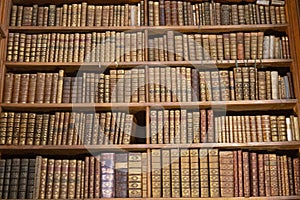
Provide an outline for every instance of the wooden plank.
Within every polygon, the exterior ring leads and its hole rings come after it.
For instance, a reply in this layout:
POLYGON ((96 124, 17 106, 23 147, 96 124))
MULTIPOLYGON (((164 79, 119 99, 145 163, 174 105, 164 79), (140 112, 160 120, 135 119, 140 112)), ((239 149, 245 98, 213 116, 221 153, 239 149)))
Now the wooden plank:
POLYGON ((20 104, 14 103, 0 104, 4 111, 8 110, 11 111, 72 111, 86 111, 93 110, 97 111, 102 110, 131 110, 135 111, 146 110, 147 106, 153 109, 157 108, 172 109, 178 108, 187 109, 204 109, 211 108, 216 111, 220 110, 231 111, 245 111, 262 110, 260 111, 269 110, 289 110, 293 109, 297 102, 294 98, 290 100, 254 100, 232 101, 223 101, 191 102, 162 102, 152 103, 148 102, 144 103, 85 103, 77 103, 47 104, 20 104))
POLYGON ((229 68, 235 66, 237 61, 239 66, 249 65, 253 65, 256 63, 257 68, 266 67, 287 67, 294 61, 291 59, 264 59, 260 61, 256 60, 236 60, 220 60, 190 61, 152 61, 130 62, 115 62, 93 63, 67 62, 6 62, 5 64, 7 68, 11 71, 33 71, 31 70, 40 71, 50 71, 62 69, 66 70, 67 72, 71 72, 76 70, 93 71, 97 71, 101 72, 107 68, 116 68, 120 67, 125 68, 132 68, 138 66, 146 66, 144 65, 153 66, 170 66, 193 67, 199 69, 210 69, 223 68, 221 69, 229 68))
POLYGON ((0 37, 2 38, 6 38, 6 34, 5 31, 4 26, 2 23, 0 26, 0 37))
POLYGON ((73 27, 51 26, 45 27, 31 26, 9 27, 9 31, 14 32, 19 32, 38 33, 47 31, 48 32, 81 32, 102 31, 133 31, 135 32, 139 30, 148 30, 150 35, 156 34, 160 34, 170 30, 176 31, 184 33, 221 33, 237 31, 264 31, 268 30, 281 31, 283 32, 287 30, 288 26, 287 24, 275 24, 277 25, 269 24, 258 24, 256 25, 221 25, 191 26, 155 26, 151 27, 147 26, 128 26, 116 27, 108 26, 94 27, 96 26, 90 27, 73 27))

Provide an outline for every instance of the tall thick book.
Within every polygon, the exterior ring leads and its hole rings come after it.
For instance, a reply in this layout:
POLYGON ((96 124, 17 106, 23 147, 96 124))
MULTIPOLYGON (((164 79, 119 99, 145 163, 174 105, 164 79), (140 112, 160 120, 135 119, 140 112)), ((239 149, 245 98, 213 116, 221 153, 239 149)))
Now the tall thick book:
POLYGON ((128 193, 129 193, 128 197, 131 198, 141 198, 142 196, 142 153, 129 153, 128 156, 128 193))
POLYGON ((171 172, 172 190, 172 194, 171 194, 173 198, 179 198, 180 196, 181 187, 180 182, 180 153, 178 149, 171 149, 171 172))
POLYGON ((231 151, 220 151, 219 155, 220 171, 220 189, 221 197, 233 197, 234 195, 234 171, 233 152, 231 151))
POLYGON ((181 149, 180 153, 181 165, 181 187, 182 197, 191 197, 191 188, 190 181, 191 183, 190 165, 190 151, 186 149, 181 149))
POLYGON ((111 198, 115 197, 115 190, 114 183, 115 181, 114 177, 115 159, 115 153, 102 153, 101 156, 101 197, 104 198, 111 198))
POLYGON ((117 153, 115 156, 115 194, 117 198, 124 198, 128 197, 128 188, 127 184, 128 180, 128 154, 126 153, 117 153))
POLYGON ((220 176, 219 167, 219 153, 217 149, 210 149, 208 150, 209 164, 209 179, 210 193, 210 197, 220 197, 220 191, 219 184, 220 184, 219 180, 220 176))
POLYGON ((170 161, 170 150, 168 149, 163 149, 165 150, 161 150, 162 157, 161 161, 162 173, 162 197, 171 197, 171 178, 170 161))
POLYGON ((161 170, 162 166, 161 165, 161 150, 159 150, 153 149, 151 153, 152 156, 151 157, 152 182, 152 197, 156 198, 161 197, 161 189, 162 185, 161 184, 162 180, 161 179, 162 175, 161 170))

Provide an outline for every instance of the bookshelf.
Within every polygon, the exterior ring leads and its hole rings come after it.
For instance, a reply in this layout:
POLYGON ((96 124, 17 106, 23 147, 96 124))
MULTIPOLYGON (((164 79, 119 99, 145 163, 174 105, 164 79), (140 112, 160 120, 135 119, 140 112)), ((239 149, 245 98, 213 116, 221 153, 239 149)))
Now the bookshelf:
MULTIPOLYGON (((33 142, 29 144, 24 142, 24 145, 12 144, 0 144, 0 154, 2 159, 9 159, 9 158, 36 158, 34 156, 42 156, 38 162, 43 162, 41 159, 47 158, 49 161, 53 159, 76 159, 82 161, 94 162, 92 159, 84 156, 92 156, 102 153, 103 155, 107 153, 114 153, 116 154, 129 153, 126 155, 140 157, 140 160, 134 161, 136 165, 138 163, 142 172, 139 179, 143 179, 138 182, 138 188, 141 189, 139 198, 136 198, 128 193, 126 198, 107 198, 107 199, 151 199, 152 200, 182 199, 183 200, 195 199, 195 196, 192 197, 192 192, 189 192, 190 197, 186 197, 183 191, 184 185, 179 186, 179 196, 174 195, 169 197, 164 196, 164 185, 158 186, 153 183, 155 178, 156 182, 166 183, 162 158, 158 161, 156 159, 160 157, 154 157, 156 150, 161 150, 161 156, 164 152, 171 154, 172 150, 178 150, 179 154, 187 150, 190 153, 188 159, 192 160, 192 151, 196 150, 200 154, 200 149, 218 150, 218 152, 226 152, 233 155, 237 155, 236 159, 244 159, 238 155, 238 154, 247 153, 245 155, 248 156, 248 166, 246 164, 243 166, 242 162, 239 162, 242 167, 239 171, 245 174, 244 170, 252 173, 250 170, 249 165, 255 165, 255 162, 251 161, 251 153, 255 152, 253 159, 262 155, 273 156, 277 159, 279 171, 295 170, 295 173, 291 175, 292 177, 289 183, 294 183, 292 188, 286 189, 286 191, 291 191, 290 194, 286 193, 268 196, 268 194, 258 196, 258 190, 256 196, 253 195, 256 192, 252 189, 256 186, 252 185, 252 179, 247 179, 252 186, 246 189, 251 190, 251 194, 237 194, 232 195, 232 198, 223 194, 220 180, 216 188, 218 189, 217 195, 215 197, 213 189, 215 186, 207 186, 211 197, 200 196, 198 192, 198 197, 204 200, 215 199, 225 200, 253 199, 281 200, 281 199, 300 199, 300 191, 296 191, 297 187, 300 188, 300 180, 297 181, 297 175, 300 179, 300 164, 298 174, 296 174, 296 169, 293 168, 293 160, 294 159, 294 166, 297 166, 297 158, 300 150, 300 140, 295 139, 295 136, 300 130, 295 130, 296 125, 292 130, 290 126, 295 123, 295 121, 284 124, 286 134, 289 125, 290 134, 294 134, 293 139, 287 139, 288 136, 284 136, 286 141, 281 141, 277 138, 278 141, 272 141, 272 135, 270 135, 268 140, 259 142, 257 138, 257 141, 246 141, 247 139, 242 139, 244 142, 219 142, 214 140, 213 142, 201 142, 202 143, 192 142, 192 143, 186 143, 179 142, 174 144, 157 144, 160 143, 157 140, 156 143, 152 141, 153 133, 161 125, 160 120, 168 121, 168 126, 171 126, 171 114, 168 113, 167 120, 164 118, 159 119, 158 115, 152 118, 152 111, 160 112, 161 110, 175 111, 183 110, 190 114, 189 112, 194 112, 189 116, 200 115, 197 119, 198 121, 205 120, 205 133, 207 131, 207 134, 212 126, 212 132, 216 131, 217 126, 216 117, 220 116, 225 113, 228 119, 225 117, 223 123, 220 127, 224 127, 224 132, 232 130, 234 132, 235 126, 233 124, 225 128, 226 120, 230 121, 230 116, 241 116, 240 127, 244 134, 250 134, 246 131, 250 131, 250 121, 248 125, 246 121, 247 117, 243 118, 244 116, 252 116, 257 120, 266 117, 270 120, 270 116, 276 117, 275 120, 279 121, 279 116, 284 117, 284 120, 289 120, 295 118, 300 120, 300 59, 298 55, 300 52, 300 29, 299 29, 300 18, 297 10, 299 8, 299 0, 285 0, 284 10, 286 15, 286 22, 276 24, 266 23, 266 24, 239 24, 235 25, 157 25, 151 26, 147 24, 155 23, 150 20, 150 2, 163 2, 163 1, 143 0, 143 5, 140 0, 117 0, 112 2, 108 0, 58 0, 54 2, 49 0, 41 2, 37 0, 6 0, 0 2, 0 10, 4 12, 1 12, 0 23, 0 47, 5 50, 0 52, 0 111, 3 115, 0 116, 0 143, 3 136, 1 134, 6 133, 4 138, 12 137, 7 136, 9 131, 9 125, 6 126, 3 132, 3 123, 10 124, 12 119, 16 121, 16 118, 8 117, 5 118, 5 113, 7 115, 14 113, 15 116, 17 113, 33 113, 43 117, 47 115, 49 117, 58 115, 59 117, 56 119, 60 127, 61 134, 64 134, 65 129, 68 131, 72 125, 68 124, 71 119, 66 121, 66 118, 61 117, 73 112, 81 114, 92 112, 98 114, 99 120, 102 113, 117 113, 116 116, 121 115, 121 113, 131 114, 134 115, 137 121, 138 129, 143 137, 130 144, 79 144, 66 145, 66 144, 59 144, 59 145, 49 144, 33 145, 33 142), (278 71, 280 76, 286 76, 286 72, 291 72, 292 75, 293 87, 289 87, 291 79, 286 78, 287 81, 281 90, 284 90, 286 95, 287 90, 293 90, 295 98, 258 99, 258 93, 256 99, 249 99, 235 100, 236 99, 222 100, 223 97, 219 97, 219 100, 210 100, 200 101, 200 93, 198 99, 193 101, 176 102, 161 102, 157 101, 150 102, 152 76, 155 77, 157 74, 151 74, 149 69, 169 67, 172 69, 181 67, 183 71, 187 69, 194 69, 197 71, 214 71, 215 70, 231 71, 234 73, 235 68, 246 68, 255 66, 257 72, 278 71), (142 91, 145 93, 143 97, 147 100, 140 102, 94 102, 82 103, 83 102, 71 103, 71 100, 67 103, 61 103, 62 101, 53 103, 17 103, 17 102, 4 102, 4 94, 8 88, 5 87, 7 74, 37 74, 37 73, 52 73, 53 74, 63 70, 64 71, 64 78, 78 76, 76 78, 83 76, 81 73, 104 73, 111 81, 113 76, 111 72, 114 71, 119 74, 119 71, 132 71, 132 69, 144 69, 143 79, 144 88, 142 91), (62 61, 47 62, 48 61, 36 62, 30 60, 35 56, 30 55, 29 62, 19 61, 18 57, 13 61, 7 61, 10 39, 18 35, 24 35, 24 43, 27 41, 25 39, 28 35, 31 37, 34 35, 48 35, 48 43, 44 48, 50 48, 50 37, 57 34, 64 35, 64 37, 71 37, 76 33, 81 35, 85 34, 87 35, 92 33, 115 32, 115 33, 125 32, 125 34, 134 34, 130 37, 136 37, 136 33, 142 32, 143 50, 142 53, 137 51, 135 55, 137 56, 133 61, 131 57, 129 61, 125 58, 121 61, 92 61, 91 62, 69 62, 69 60, 64 62, 62 61), (202 60, 177 60, 173 58, 173 61, 168 59, 166 55, 162 60, 155 58, 152 60, 150 59, 151 55, 150 40, 156 37, 164 37, 170 30, 183 38, 189 36, 195 37, 195 34, 221 36, 225 38, 225 35, 233 34, 236 40, 239 33, 264 33, 268 40, 272 37, 276 37, 280 42, 277 42, 290 52, 284 54, 283 49, 280 55, 271 59, 270 56, 267 58, 260 54, 261 58, 253 59, 253 57, 259 56, 259 54, 253 56, 251 53, 248 59, 202 59, 202 60), (60 24, 56 26, 13 26, 10 24, 12 8, 13 5, 24 6, 25 7, 33 6, 36 3, 39 7, 44 7, 55 4, 58 8, 64 5, 80 5, 82 2, 87 2, 88 5, 124 5, 127 4, 137 6, 140 12, 138 16, 141 18, 138 21, 142 26, 133 25, 124 25, 124 26, 63 26, 60 24), (162 169, 157 175, 156 170, 150 171, 157 166, 158 163, 162 169), (208 111, 212 110, 215 113, 211 122, 208 111), (207 112, 204 118, 199 114, 202 111, 207 112), (285 41, 284 36, 288 36, 288 42, 285 41), (155 176, 161 176, 158 182, 155 176), (136 54, 141 53, 140 60, 136 54), (286 43, 287 46, 284 47, 282 43, 286 43), (291 166, 282 166, 291 164, 291 166), (246 128, 242 128, 244 124, 246 128), (154 125, 156 129, 152 129, 154 125), (210 122, 212 125, 208 125, 210 122), (67 124, 67 128, 64 127, 67 124), (246 130, 249 126, 249 130, 246 130)), ((248 6, 249 4, 255 4, 255 0, 236 0, 228 3, 223 1, 215 0, 214 3, 222 3, 222 4, 248 6)), ((187 133, 189 128, 188 123, 191 122, 187 115, 184 122, 181 121, 182 118, 177 118, 180 130, 184 129, 187 133), (186 124, 186 127, 180 126, 180 123, 186 124)), ((87 199, 99 198, 100 196, 90 196, 87 193, 91 192, 89 190, 81 188, 82 190, 87 190, 78 197, 68 196, 73 198, 87 198, 87 199)), ((28 120, 26 128, 32 126, 29 122, 30 117, 20 117, 20 124, 28 120)), ((183 167, 174 170, 184 170, 186 160, 183 159, 175 163, 183 167)), ((19 56, 20 46, 11 46, 12 49, 18 53, 12 52, 12 58, 15 54, 19 56)), ((188 0, 192 4, 205 4, 206 1, 203 0, 188 0)), ((232 180, 235 183, 242 184, 242 189, 247 186, 243 186, 243 184, 248 184, 247 181, 243 183, 240 180, 232 180)), ((11 194, 13 198, 11 199, 25 199, 15 194, 11 194)), ((37 118, 33 127, 35 131, 38 131, 37 118)), ((64 91, 64 85, 61 85, 61 98, 63 98, 64 91)), ((271 165, 262 165, 268 169, 272 175, 271 165)), ((61 194, 58 196, 60 199, 67 199, 67 196, 61 194)), ((86 118, 80 118, 80 123, 87 123, 86 118)), ((42 129, 48 134, 47 130, 51 128, 50 125, 42 129)), ((189 169, 188 175, 191 182, 191 171, 196 169, 189 169)), ((38 194, 35 194, 36 199, 42 199, 38 190, 38 194)), ((220 49, 217 48, 218 44, 215 44, 216 49, 208 49, 208 52, 220 49)), ((68 46, 61 47, 63 53, 67 48, 72 48, 68 46)), ((29 131, 25 133, 25 137, 35 132, 29 131)), ((214 174, 214 176, 221 180, 221 174, 214 174)), ((193 183, 189 182, 189 190, 192 190, 193 183)), ((186 12, 188 12, 188 3, 182 5, 185 6, 186 12)), ((181 185, 185 181, 180 179, 177 184, 181 185)), ((266 178, 266 184, 270 184, 271 179, 266 178)), ((55 199, 54 194, 49 196, 48 199, 55 199)), ((210 153, 203 157, 211 159, 210 153)), ((266 186, 265 193, 272 190, 266 186)), ((88 173, 94 173, 97 169, 93 169, 93 172, 88 172, 85 176, 88 176, 88 173)), ((289 176, 291 172, 288 172, 282 177, 289 176)), ((170 171, 175 174, 177 173, 168 168, 170 177, 170 171)), ((184 52, 184 39, 181 44, 184 52)), ((199 125, 202 125, 201 122, 198 123, 198 132, 200 132, 199 125)), ((88 182, 92 188, 97 186, 88 182)), ((176 47, 173 48, 174 52, 179 51, 176 47)), ((89 130, 83 130, 82 133, 88 133, 89 130)), ((219 94, 221 96, 223 91, 220 88, 219 94)), ((240 50, 236 43, 236 51, 240 50)), ((262 54, 266 52, 262 46, 262 54)), ((257 5, 257 12, 259 12, 260 7, 257 5)), ((199 166, 201 165, 201 160, 197 162, 199 166)), ((287 180, 286 185, 288 185, 289 178, 284 179, 287 180)), ((175 81, 183 82, 180 78, 175 81)), ((33 50, 29 47, 29 54, 33 50)), ((2 167, 0 162, 0 176, 2 167)), ((207 170, 214 170, 207 166, 207 170)), ((222 52, 225 48, 222 43, 222 52)), ((199 177, 200 166, 198 169, 198 177, 199 177)), ((123 85, 122 88, 126 90, 126 86, 123 85)), ((203 20, 205 20, 205 14, 203 14, 203 20)), ((109 48, 117 48, 117 45, 109 48)), ((282 178, 279 172, 278 178, 282 178)), ((86 49, 93 47, 85 46, 86 49)), ((62 84, 66 83, 63 78, 62 84)), ((44 123, 50 124, 51 122, 48 121, 44 123)), ((219 157, 220 163, 223 158, 219 157)), ((84 177, 83 179, 89 180, 89 178, 84 177)), ((49 53, 51 50, 48 49, 46 52, 49 53)), ((218 160, 218 171, 220 165, 218 160)), ((167 183, 170 184, 171 177, 167 183)), ((255 80, 257 85, 260 82, 255 80)), ((104 123, 101 125, 110 126, 104 123)), ((68 12, 72 12, 67 7, 68 12)), ((23 48, 28 48, 24 44, 23 48)), ((58 54, 54 56, 62 57, 58 54)), ((203 184, 198 180, 198 184, 203 184)), ((115 189, 111 189, 113 194, 115 189)), ((193 126, 197 123, 192 122, 193 126)), ((284 180, 280 181, 279 186, 284 180)), ((283 16, 277 16, 277 19, 283 16)), ((134 80, 143 80, 139 78, 134 80)), ((0 186, 1 186, 1 177, 0 177, 0 186)), ((12 90, 11 96, 14 95, 12 90)), ((206 162, 207 165, 212 163, 206 162)), ((257 169, 259 164, 256 163, 257 169)), ((261 44, 265 44, 265 40, 261 44)), ((189 48, 187 50, 193 52, 189 48)), ((188 163, 189 167, 192 163, 188 163)), ((84 184, 80 184, 82 188, 84 184)), ((235 54, 230 51, 230 54, 235 54)), ((156 138, 159 133, 156 133, 156 138)), ((91 177, 96 174, 91 174, 91 177)), ((162 70, 158 72, 165 72, 162 70)), ((208 173, 213 174, 212 171, 208 173)), ((87 51, 83 54, 86 55, 87 51)), ((206 39, 203 37, 203 41, 206 39)), ((176 44, 176 38, 174 40, 176 44)), ((134 41, 138 43, 138 40, 134 41)), ((137 49, 137 46, 133 47, 137 49)), ((26 54, 26 50, 23 53, 26 54)), ((77 57, 80 57, 78 53, 77 57)), ((215 55, 217 58, 219 55, 215 55)), ((231 78, 228 76, 228 80, 231 78)), ((20 90, 23 88, 20 86, 20 90)), ((185 92, 188 95, 188 91, 185 92)), ((160 130, 160 134, 163 132, 160 130)), ((182 140, 183 136, 180 136, 182 140)), ((237 178, 236 174, 234 178, 237 178)), ((186 80, 185 76, 183 79, 186 80)), ((211 183, 207 182, 208 185, 211 183)), ((132 191, 135 189, 131 188, 132 191)), ((157 22, 159 24, 161 21, 157 22)), ((174 128, 175 131, 177 127, 174 128)), ((163 137, 168 137, 165 135, 163 137)), ((37 188, 42 188, 43 186, 37 188)))

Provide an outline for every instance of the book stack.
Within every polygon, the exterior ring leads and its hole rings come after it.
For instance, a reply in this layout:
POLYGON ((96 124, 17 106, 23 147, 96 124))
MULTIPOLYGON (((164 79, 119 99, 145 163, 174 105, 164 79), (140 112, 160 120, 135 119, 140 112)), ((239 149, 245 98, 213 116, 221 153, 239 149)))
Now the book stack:
MULTIPOLYGON (((231 150, 223 151, 215 149, 173 149, 169 150, 152 150, 152 157, 156 162, 151 164, 152 168, 160 164, 169 162, 165 160, 171 157, 161 157, 161 161, 155 157, 161 155, 159 151, 163 152, 165 156, 167 152, 180 151, 181 159, 172 161, 169 167, 165 165, 162 171, 167 174, 171 172, 172 176, 170 182, 172 187, 178 185, 179 197, 174 193, 165 193, 164 196, 173 198, 186 197, 212 197, 251 197, 274 196, 295 195, 299 194, 298 183, 296 187, 293 185, 299 181, 299 158, 279 152, 252 152, 240 150, 231 150), (175 167, 177 162, 182 166, 178 172, 179 180, 172 175, 177 172, 175 167), (186 167, 190 170, 185 171, 186 167), (193 173, 193 177, 189 172, 193 173)), ((157 184, 153 181, 151 186, 159 190, 165 191, 170 185, 161 184, 160 188, 156 188, 157 184)), ((152 197, 157 197, 159 193, 152 193, 152 197)), ((152 175, 157 174, 156 170, 152 171, 152 175)))
POLYGON ((144 26, 144 1, 142 1, 134 5, 130 4, 118 5, 95 5, 84 2, 80 4, 64 4, 61 6, 54 5, 44 6, 40 6, 36 4, 32 6, 13 5, 11 11, 10 26, 54 26, 73 27, 96 26, 144 26))
POLYGON ((26 113, 2 112, 0 116, 0 144, 29 145, 85 145, 118 144, 129 144, 133 142, 135 131, 135 115, 122 112, 83 113, 71 112, 40 113, 26 113))
POLYGON ((294 115, 286 116, 281 115, 277 116, 271 115, 263 115, 251 116, 247 115, 243 116, 213 116, 219 114, 211 110, 207 110, 203 109, 198 111, 181 109, 182 110, 150 110, 150 124, 151 144, 178 144, 201 143, 237 143, 260 142, 294 141, 299 141, 300 139, 298 118, 294 115))
POLYGON ((46 33, 36 34, 14 33, 9 33, 9 38, 7 50, 7 61, 20 62, 116 62, 124 62, 144 61, 145 42, 144 41, 144 32, 140 31, 132 32, 123 32, 107 31, 105 32, 79 33, 46 33))
POLYGON ((224 3, 207 1, 201 3, 197 3, 182 1, 158 0, 160 1, 148 1, 148 18, 149 26, 177 26, 200 25, 204 26, 207 25, 233 25, 256 24, 283 24, 287 23, 285 14, 284 0, 272 0, 272 4, 270 6, 270 1, 259 0, 255 3, 237 4, 233 3, 229 4, 225 1, 224 3))

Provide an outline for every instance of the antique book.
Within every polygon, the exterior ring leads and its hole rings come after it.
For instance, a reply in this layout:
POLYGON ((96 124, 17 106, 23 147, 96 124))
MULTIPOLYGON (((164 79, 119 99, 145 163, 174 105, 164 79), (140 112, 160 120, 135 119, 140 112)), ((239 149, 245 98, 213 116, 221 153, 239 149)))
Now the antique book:
POLYGON ((115 158, 115 153, 101 153, 101 197, 104 198, 111 198, 115 197, 115 188, 114 184, 115 180, 114 178, 115 158))
POLYGON ((181 187, 182 197, 191 197, 191 188, 190 181, 191 183, 190 165, 190 151, 186 149, 181 149, 180 151, 180 155, 181 173, 181 187))
POLYGON ((9 187, 9 198, 14 199, 18 198, 19 182, 20 175, 21 163, 21 159, 19 158, 13 158, 11 164, 10 178, 9 187))
POLYGON ((220 167, 220 191, 221 197, 233 197, 234 195, 234 171, 233 152, 231 151, 220 151, 219 157, 220 167))
POLYGON ((10 186, 11 175, 12 167, 12 159, 6 159, 5 166, 4 182, 3 184, 2 197, 3 199, 7 199, 9 198, 10 186))
POLYGON ((128 156, 128 193, 129 193, 128 197, 131 198, 141 198, 142 196, 142 153, 129 153, 128 156))
MULTIPOLYGON (((1 159, 0 162, 0 194, 1 198, 2 198, 4 186, 5 170, 6 159, 1 159)), ((26 189, 28 188, 25 188, 25 196, 26 194, 26 189)))
POLYGON ((46 184, 45 198, 48 199, 52 198, 53 185, 54 175, 54 166, 55 160, 53 159, 48 159, 47 168, 47 173, 46 182, 47 186, 46 184))
POLYGON ((162 180, 161 179, 162 174, 161 169, 161 164, 162 166, 161 159, 161 150, 159 150, 153 149, 151 153, 151 159, 152 177, 152 196, 155 197, 161 197, 162 192, 161 189, 162 185, 161 184, 162 180))
POLYGON ((124 198, 128 197, 128 184, 127 186, 128 178, 128 154, 126 153, 119 153, 115 155, 115 176, 116 180, 115 181, 115 194, 117 198, 124 198))
POLYGON ((181 189, 180 178, 180 153, 178 149, 171 149, 171 179, 172 183, 171 186, 172 190, 171 194, 173 198, 178 198, 181 196, 180 193, 181 189))
POLYGON ((208 150, 206 149, 201 149, 199 150, 199 154, 200 162, 199 160, 200 170, 200 193, 201 197, 210 197, 210 188, 209 175, 210 177, 209 169, 208 152, 208 150))
POLYGON ((161 150, 162 157, 161 161, 162 173, 162 182, 161 187, 162 185, 162 194, 161 196, 165 198, 167 197, 171 197, 171 180, 170 159, 170 150, 168 149, 163 149, 165 150, 161 150))

